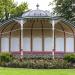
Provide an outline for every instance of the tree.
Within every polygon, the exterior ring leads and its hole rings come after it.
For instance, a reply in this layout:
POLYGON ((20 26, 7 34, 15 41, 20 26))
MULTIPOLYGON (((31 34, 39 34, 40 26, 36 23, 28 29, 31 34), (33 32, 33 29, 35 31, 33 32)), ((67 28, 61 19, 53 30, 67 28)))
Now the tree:
POLYGON ((16 7, 11 9, 10 14, 11 12, 11 17, 17 17, 22 15, 24 11, 28 9, 28 7, 27 3, 23 2, 25 3, 23 3, 16 7))
MULTIPOLYGON (((24 11, 25 10, 29 9, 28 8, 28 7, 27 3, 22 3, 22 4, 18 6, 18 5, 14 3, 14 0, 0 0, 0 17, 1 19, 6 18, 4 19, 8 20, 10 14, 11 15, 13 14, 13 16, 16 15, 17 16, 21 15, 24 11)), ((11 17, 11 16, 10 16, 10 17, 11 17)))
POLYGON ((2 15, 6 18, 4 19, 8 19, 10 9, 11 9, 14 4, 13 5, 13 0, 0 0, 0 8, 1 6, 0 12, 1 10, 0 16, 1 14, 2 12, 2 15))
POLYGON ((4 17, 2 7, 0 7, 0 19, 2 19, 4 17))
POLYGON ((74 5, 75 1, 73 0, 54 0, 56 4, 56 7, 54 8, 56 13, 65 18, 66 19, 71 20, 74 16, 75 11, 73 11, 75 6, 74 5))

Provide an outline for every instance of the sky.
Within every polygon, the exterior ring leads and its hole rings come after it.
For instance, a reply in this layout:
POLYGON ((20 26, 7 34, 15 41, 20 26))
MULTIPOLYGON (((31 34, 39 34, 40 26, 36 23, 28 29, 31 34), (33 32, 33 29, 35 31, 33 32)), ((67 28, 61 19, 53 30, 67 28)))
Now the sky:
POLYGON ((27 2, 29 6, 29 9, 35 10, 36 9, 36 5, 38 2, 39 6, 39 9, 44 10, 50 10, 48 11, 52 12, 52 8, 55 6, 52 5, 48 6, 49 4, 49 2, 53 2, 53 0, 15 0, 15 2, 19 4, 23 2, 27 2))

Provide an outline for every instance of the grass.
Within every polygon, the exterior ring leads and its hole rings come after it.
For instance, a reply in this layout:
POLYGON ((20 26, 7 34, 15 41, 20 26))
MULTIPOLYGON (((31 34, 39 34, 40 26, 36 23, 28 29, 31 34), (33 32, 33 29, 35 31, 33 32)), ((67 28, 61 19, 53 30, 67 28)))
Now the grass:
POLYGON ((54 69, 44 70, 38 69, 40 70, 34 69, 20 69, 16 68, 18 69, 12 68, 0 68, 0 75, 75 75, 75 69, 54 69))

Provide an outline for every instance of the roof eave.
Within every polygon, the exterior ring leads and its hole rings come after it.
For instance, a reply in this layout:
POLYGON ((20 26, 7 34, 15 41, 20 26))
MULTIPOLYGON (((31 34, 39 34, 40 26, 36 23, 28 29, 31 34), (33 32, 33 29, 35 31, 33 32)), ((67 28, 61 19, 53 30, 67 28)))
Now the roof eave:
POLYGON ((43 16, 45 17, 42 17, 38 16, 34 17, 33 16, 27 17, 27 16, 23 18, 25 19, 33 19, 31 18, 36 19, 42 19, 40 18, 45 19, 51 19, 51 17, 43 16))

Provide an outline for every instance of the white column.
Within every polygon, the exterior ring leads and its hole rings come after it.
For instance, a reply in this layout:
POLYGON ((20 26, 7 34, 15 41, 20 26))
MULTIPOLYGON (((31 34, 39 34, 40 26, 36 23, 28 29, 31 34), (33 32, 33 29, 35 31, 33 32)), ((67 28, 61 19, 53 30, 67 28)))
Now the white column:
POLYGON ((54 42, 55 36, 54 38, 55 26, 55 22, 56 21, 52 20, 52 33, 53 31, 52 38, 53 36, 52 43, 52 49, 53 47, 52 52, 52 57, 54 60, 54 42))
POLYGON ((23 24, 24 24, 23 20, 20 21, 21 29, 21 58, 23 58, 23 24))

